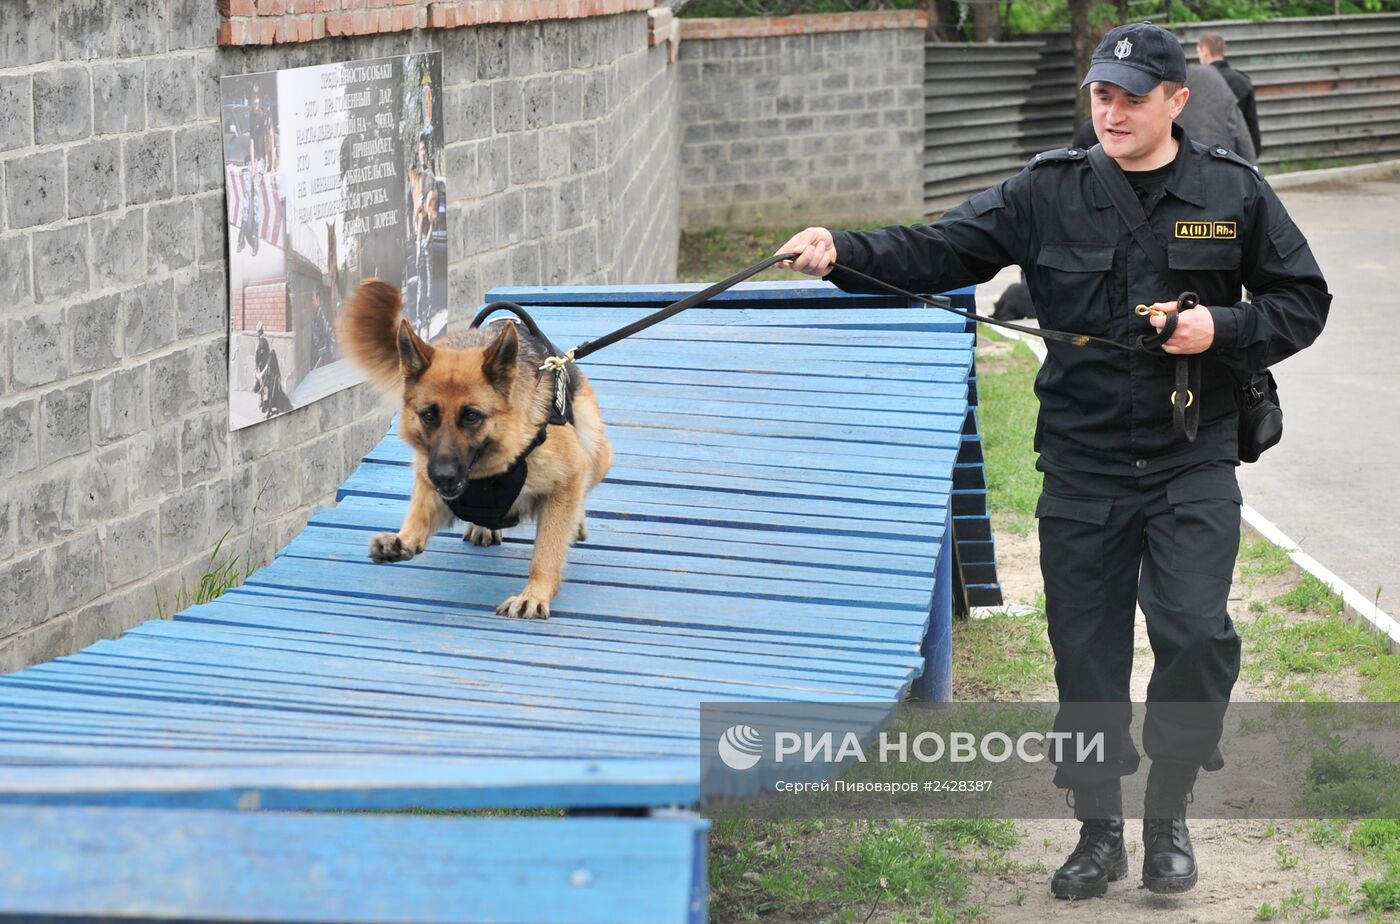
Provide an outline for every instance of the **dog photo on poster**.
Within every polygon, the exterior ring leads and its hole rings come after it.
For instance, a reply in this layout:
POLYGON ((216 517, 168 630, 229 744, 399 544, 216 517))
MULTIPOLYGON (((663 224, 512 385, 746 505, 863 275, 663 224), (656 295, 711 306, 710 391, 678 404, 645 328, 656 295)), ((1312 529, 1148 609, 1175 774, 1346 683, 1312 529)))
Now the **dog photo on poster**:
POLYGON ((447 214, 440 53, 434 52, 221 78, 229 253, 230 333, 230 430, 236 430, 290 411, 362 381, 364 376, 341 356, 337 333, 343 299, 362 279, 377 277, 401 288, 405 316, 425 340, 437 336, 447 323, 447 214))

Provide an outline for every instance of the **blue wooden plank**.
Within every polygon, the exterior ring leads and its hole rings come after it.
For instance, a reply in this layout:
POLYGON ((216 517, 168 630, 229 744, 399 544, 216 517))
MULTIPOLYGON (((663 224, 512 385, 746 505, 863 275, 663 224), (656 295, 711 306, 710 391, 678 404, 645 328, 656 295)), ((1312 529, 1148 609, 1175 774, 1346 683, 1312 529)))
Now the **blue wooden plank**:
MULTIPOLYGON (((844 417, 852 417, 822 403, 806 406, 742 403, 695 397, 644 398, 624 392, 620 394, 599 394, 599 402, 606 422, 633 420, 640 426, 656 426, 655 421, 696 418, 701 420, 733 418, 751 422, 757 416, 766 421, 785 422, 841 421, 844 417)), ((861 425, 884 431, 929 430, 947 431, 958 428, 966 413, 967 404, 964 396, 924 401, 916 414, 898 406, 860 410, 858 418, 861 425)), ((876 442, 882 435, 875 432, 876 442)))
MULTIPOLYGON (((312 696, 319 687, 334 691, 332 697, 370 693, 423 697, 421 704, 429 712, 460 701, 542 704, 557 694, 564 709, 603 715, 653 713, 688 716, 689 701, 647 701, 644 706, 627 699, 568 700, 568 687, 556 694, 543 688, 535 677, 529 687, 509 687, 450 676, 435 682, 421 675, 403 679, 386 671, 369 679, 362 674, 332 674, 327 662, 312 662, 312 669, 297 675, 277 675, 258 663, 230 667, 216 674, 209 670, 198 676, 205 690, 234 688, 253 683, 262 691, 297 690, 312 696)), ((485 638, 514 646, 524 661, 548 661, 554 653, 578 650, 625 652, 703 663, 739 660, 754 667, 800 667, 830 675, 869 678, 899 686, 914 661, 907 640, 903 651, 866 651, 859 660, 838 649, 796 644, 788 646, 751 642, 740 655, 717 643, 676 645, 663 638, 610 639, 569 636, 530 639, 517 632, 493 631, 488 626, 472 626, 471 639, 485 638)), ((343 614, 255 605, 242 601, 235 605, 210 604, 186 614, 176 622, 221 625, 313 635, 331 644, 371 644, 390 661, 395 647, 407 643, 449 651, 462 647, 464 633, 460 628, 366 619, 343 614)), ((100 662, 89 659, 80 663, 57 661, 33 672, 34 678, 61 677, 71 684, 90 678, 106 684, 109 678, 133 680, 172 690, 200 690, 199 682, 187 672, 170 671, 144 675, 127 665, 110 659, 100 662)))
MULTIPOLYGON (((894 579, 882 588, 870 580, 842 583, 816 580, 809 575, 791 573, 781 576, 764 573, 764 567, 707 567, 699 560, 686 567, 651 557, 641 562, 634 553, 621 553, 623 562, 600 560, 597 552, 576 547, 570 558, 570 579, 592 584, 625 586, 645 583, 655 588, 694 593, 713 593, 717 582, 722 582, 725 595, 741 595, 759 599, 811 600, 852 607, 869 606, 872 598, 880 598, 880 608, 917 608, 927 602, 928 587, 919 587, 912 578, 894 579)), ((410 562, 400 563, 402 567, 444 570, 488 576, 503 573, 526 575, 533 549, 520 543, 497 547, 487 553, 471 545, 451 541, 432 544, 410 562), (511 563, 503 569, 500 562, 511 563)), ((368 558, 366 541, 345 531, 317 531, 294 540, 282 553, 285 557, 315 560, 356 561, 368 558)))
MULTIPOLYGON (((911 518, 901 523, 858 517, 845 519, 819 515, 788 514, 772 509, 777 505, 761 503, 762 498, 736 501, 736 509, 726 511, 713 505, 693 506, 661 502, 648 503, 626 499, 619 500, 601 487, 589 498, 589 519, 625 519, 655 523, 688 523, 705 529, 720 528, 756 533, 780 532, 790 536, 801 534, 809 536, 805 541, 854 542, 874 539, 936 542, 941 536, 941 526, 911 518)), ((342 497, 358 495, 377 498, 407 500, 408 491, 391 482, 374 482, 357 477, 347 480, 342 497)))
POLYGON ((916 416, 921 415, 931 401, 967 401, 967 386, 961 382, 929 382, 923 387, 913 386, 916 394, 896 394, 893 390, 853 389, 831 387, 802 390, 778 387, 774 378, 767 379, 773 387, 758 387, 751 376, 724 384, 673 381, 663 384, 640 380, 631 370, 608 370, 603 368, 586 371, 604 408, 618 401, 668 400, 686 406, 697 400, 753 405, 762 412, 770 405, 797 407, 813 412, 825 408, 839 408, 858 411, 873 410, 902 412, 916 416))
MULTIPOLYGON (((813 331, 866 331, 878 333, 917 331, 924 335, 952 335, 974 337, 975 333, 967 330, 968 322, 960 316, 938 308, 900 308, 855 302, 844 305, 792 302, 788 307, 772 310, 750 305, 702 307, 689 311, 680 322, 731 328, 737 331, 767 331, 779 328, 803 328, 813 331)), ((589 327, 596 324, 611 330, 647 316, 652 309, 604 304, 580 304, 571 306, 528 305, 532 314, 546 331, 555 323, 575 323, 589 327)), ((975 304, 971 299, 957 307, 964 311, 972 310, 975 304)))
MULTIPOLYGON (((329 659, 359 659, 373 661, 376 669, 388 662, 435 665, 459 671, 468 682, 487 668, 536 676, 587 677, 631 683, 640 678, 691 680, 713 683, 791 685, 816 683, 835 692, 851 687, 899 686, 905 672, 822 670, 822 666, 786 659, 751 659, 738 654, 729 659, 672 656, 659 665, 653 652, 622 646, 602 648, 571 645, 548 648, 486 638, 479 634, 459 633, 438 636, 437 641, 332 638, 265 625, 253 627, 184 620, 176 622, 152 621, 126 634, 121 643, 184 641, 241 648, 248 657, 296 660, 309 665, 325 664, 329 659)), ((555 715, 547 715, 541 721, 555 722, 555 715)))
POLYGON ((658 924, 690 922, 696 901, 703 901, 705 883, 697 879, 696 853, 703 850, 705 821, 677 814, 662 818, 450 818, 325 816, 108 809, 0 808, 0 916, 64 916, 109 919, 187 919, 310 922, 420 921, 425 922, 569 922, 573 924, 658 924))
MULTIPOLYGON (((793 319, 790 315, 783 324, 747 325, 738 330, 734 325, 704 323, 699 320, 670 321, 634 334, 626 339, 652 345, 651 349, 666 349, 669 343, 707 343, 720 350, 739 342, 762 343, 775 350, 794 351, 801 355, 808 347, 827 348, 842 344, 872 358, 889 359, 908 356, 917 362, 923 349, 966 351, 972 348, 972 335, 950 332, 928 332, 915 343, 905 334, 874 326, 858 335, 837 339, 827 330, 789 326, 793 319)), ((585 341, 608 333, 619 322, 632 320, 627 314, 616 314, 592 309, 586 312, 540 313, 549 327, 544 331, 557 346, 585 341)))
MULTIPOLYGON (((712 283, 676 283, 664 284, 588 286, 497 286, 487 292, 485 302, 508 300, 524 305, 665 304, 677 301, 705 288, 712 283)), ((713 304, 753 302, 771 310, 789 302, 879 302, 898 297, 849 294, 822 279, 749 279, 716 296, 713 304)), ((965 287, 938 294, 951 295, 973 295, 976 287, 965 287)))
POLYGON ((808 351, 779 358, 772 349, 761 345, 741 345, 718 350, 709 345, 669 347, 664 351, 647 351, 640 345, 630 346, 624 341, 616 346, 589 356, 581 364, 586 372, 597 367, 668 370, 679 369, 721 372, 734 377, 754 370, 798 384, 816 379, 828 380, 871 380, 893 382, 965 382, 968 372, 967 353, 935 353, 925 362, 882 362, 851 355, 853 351, 840 349, 818 352, 808 351))
MULTIPOLYGON (((844 442, 792 441, 762 437, 712 433, 699 440, 673 433, 613 426, 607 432, 617 455, 654 456, 720 463, 738 462, 747 465, 775 466, 796 478, 806 480, 811 475, 825 481, 844 475, 894 475, 907 478, 948 479, 958 456, 958 448, 934 449, 886 444, 873 453, 869 446, 844 442)), ((364 461, 408 464, 414 456, 396 436, 371 450, 364 461)))
MULTIPOLYGON (((907 625, 918 616, 918 609, 886 608, 865 610, 815 602, 753 601, 717 594, 709 595, 575 581, 566 579, 552 607, 552 618, 710 626, 750 625, 758 634, 788 634, 794 636, 859 638, 871 633, 887 632, 895 625, 907 625)), ((366 562, 306 561, 282 558, 255 573, 248 581, 250 585, 335 592, 364 600, 411 600, 428 602, 440 607, 491 613, 499 602, 519 590, 523 577, 464 575, 455 571, 414 571, 366 562)))
MULTIPOLYGON (((723 558, 742 558, 757 561, 787 561, 886 573, 925 575, 931 579, 937 549, 930 544, 933 538, 863 536, 857 556, 837 542, 817 543, 809 533, 733 528, 724 524, 628 519, 590 509, 588 544, 632 548, 639 541, 649 541, 655 551, 665 554, 687 550, 688 554, 706 553, 723 558)), ((407 500, 353 495, 345 497, 338 507, 319 510, 311 521, 321 525, 372 532, 397 530, 407 511, 407 500)), ((531 542, 533 537, 533 525, 525 524, 505 532, 506 542, 531 542)), ((452 527, 438 534, 444 540, 460 540, 461 527, 452 527)))
POLYGON ((626 390, 636 383, 688 389, 714 389, 723 387, 753 392, 757 401, 771 393, 792 393, 813 395, 834 394, 913 399, 917 400, 937 398, 950 390, 957 392, 965 390, 967 381, 939 373, 939 378, 899 379, 803 376, 750 370, 741 376, 731 372, 668 366, 589 365, 586 358, 581 365, 599 393, 605 395, 614 390, 626 390))
POLYGON ((694 804, 699 800, 698 762, 695 758, 605 759, 479 759, 444 756, 428 760, 408 760, 396 755, 259 755, 244 751, 176 751, 160 748, 92 748, 79 744, 5 745, 5 763, 0 763, 0 804, 118 806, 256 810, 331 811, 378 809, 453 809, 603 807, 694 804), (43 763, 26 765, 15 761, 34 757, 43 763))
MULTIPOLYGON (((626 541, 627 534, 607 533, 620 538, 614 543, 604 544, 602 532, 591 540, 573 545, 568 557, 570 563, 599 569, 598 574, 615 574, 617 582, 629 578, 640 583, 656 570, 720 577, 760 578, 781 589, 794 584, 811 585, 837 595, 861 594, 868 600, 876 590, 913 591, 928 592, 926 577, 906 574, 876 574, 860 569, 836 569, 781 560, 763 561, 734 557, 722 558, 713 554, 712 542, 691 543, 691 550, 668 543, 661 548, 653 537, 638 533, 626 541), (707 554, 687 554, 693 550, 707 554)), ((304 557, 340 557, 348 559, 368 556, 368 538, 359 531, 333 528, 316 523, 309 524, 281 553, 304 557)), ((433 543, 423 554, 450 557, 454 566, 470 570, 491 570, 493 559, 502 558, 525 562, 533 556, 533 547, 522 540, 484 549, 464 542, 433 543)), ((393 530, 398 524, 385 521, 385 529, 393 530)))
MULTIPOLYGON (((495 614, 450 613, 423 601, 396 602, 364 601, 314 590, 291 591, 245 586, 231 591, 224 596, 237 598, 235 605, 263 609, 272 608, 300 614, 353 617, 361 621, 402 623, 410 634, 422 625, 474 632, 499 632, 501 637, 593 639, 659 646, 666 650, 683 652, 691 648, 726 651, 787 652, 800 656, 809 651, 815 657, 827 652, 847 661, 906 663, 910 641, 888 636, 851 639, 830 637, 798 638, 758 634, 746 625, 715 627, 611 624, 592 621, 556 619, 526 622, 499 619, 495 614)), ((177 622, 188 617, 182 613, 174 617, 177 622)))
POLYGON ((866 350, 847 342, 834 342, 826 344, 792 344, 765 341, 760 330, 758 336, 715 341, 696 338, 668 339, 627 338, 587 357, 581 363, 600 363, 606 358, 609 365, 624 365, 708 368, 697 364, 709 356, 741 364, 736 370, 785 374, 848 375, 856 368, 878 369, 885 367, 898 370, 943 368, 962 369, 965 378, 970 364, 973 345, 970 336, 955 334, 929 334, 924 336, 942 339, 926 349, 915 346, 866 350))
MULTIPOLYGON (((760 521, 765 529, 789 525, 799 528, 857 532, 869 520, 869 528, 886 534, 891 530, 878 528, 878 524, 895 525, 914 524, 908 531, 923 526, 930 511, 940 509, 932 504, 918 509, 903 505, 843 501, 831 498, 787 496, 706 489, 689 485, 674 484, 653 486, 604 481, 588 495, 588 508, 599 513, 642 514, 652 510, 660 516, 673 511, 677 516, 700 517, 728 524, 760 521), (749 514, 762 514, 757 519, 749 514)), ((363 465, 343 483, 342 493, 406 499, 411 493, 414 475, 402 466, 363 465)))

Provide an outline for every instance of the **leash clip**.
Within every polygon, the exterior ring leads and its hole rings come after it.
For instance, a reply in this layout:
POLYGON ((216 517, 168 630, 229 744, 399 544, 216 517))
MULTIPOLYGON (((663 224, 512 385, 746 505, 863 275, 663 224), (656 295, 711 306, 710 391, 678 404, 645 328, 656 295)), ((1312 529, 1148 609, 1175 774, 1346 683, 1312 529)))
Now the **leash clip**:
POLYGON ((545 358, 540 368, 541 371, 553 371, 557 373, 562 372, 567 365, 575 362, 575 348, 570 349, 562 356, 550 356, 545 358))

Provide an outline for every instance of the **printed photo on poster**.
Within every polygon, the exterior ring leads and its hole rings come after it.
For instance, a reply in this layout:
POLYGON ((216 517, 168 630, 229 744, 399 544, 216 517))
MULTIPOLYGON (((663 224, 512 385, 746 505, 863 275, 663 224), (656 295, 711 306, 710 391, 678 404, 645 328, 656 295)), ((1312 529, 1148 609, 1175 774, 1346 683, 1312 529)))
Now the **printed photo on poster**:
POLYGON ((239 429, 308 404, 362 380, 361 373, 340 357, 337 329, 343 298, 364 278, 377 277, 402 287, 406 318, 426 340, 439 334, 447 323, 447 198, 442 108, 437 97, 441 83, 441 54, 431 53, 222 78, 230 270, 230 429, 239 429))

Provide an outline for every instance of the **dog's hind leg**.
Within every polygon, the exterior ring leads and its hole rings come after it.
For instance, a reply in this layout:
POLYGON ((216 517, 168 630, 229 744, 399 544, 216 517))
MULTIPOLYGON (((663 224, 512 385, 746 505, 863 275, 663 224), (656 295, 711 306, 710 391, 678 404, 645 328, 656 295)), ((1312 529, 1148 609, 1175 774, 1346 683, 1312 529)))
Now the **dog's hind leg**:
POLYGON ((428 540, 451 516, 450 510, 420 472, 415 478, 408 514, 398 533, 387 532, 376 535, 370 541, 370 557, 377 562, 406 561, 421 553, 428 540))
POLYGON ((463 541, 468 541, 477 546, 493 546, 502 544, 502 532, 498 529, 491 529, 468 523, 464 532, 463 541))

